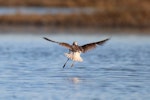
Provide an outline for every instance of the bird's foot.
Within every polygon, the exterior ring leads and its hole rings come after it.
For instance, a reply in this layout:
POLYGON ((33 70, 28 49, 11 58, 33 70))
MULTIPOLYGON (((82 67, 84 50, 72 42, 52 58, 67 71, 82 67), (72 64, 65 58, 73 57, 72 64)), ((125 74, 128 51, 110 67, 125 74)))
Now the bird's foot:
POLYGON ((65 68, 65 65, 63 65, 63 68, 65 68))

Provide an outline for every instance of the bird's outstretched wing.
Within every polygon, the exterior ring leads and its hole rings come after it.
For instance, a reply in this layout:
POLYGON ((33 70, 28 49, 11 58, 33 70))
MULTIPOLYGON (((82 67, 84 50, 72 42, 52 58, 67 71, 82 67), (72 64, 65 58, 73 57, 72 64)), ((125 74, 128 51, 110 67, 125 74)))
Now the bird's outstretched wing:
POLYGON ((56 43, 60 45, 69 49, 72 49, 71 45, 67 43, 54 41, 45 37, 43 37, 44 39, 51 42, 56 43))
POLYGON ((87 44, 86 44, 80 47, 82 48, 82 53, 84 53, 97 47, 97 45, 102 45, 107 41, 109 40, 109 38, 101 41, 100 41, 87 44))

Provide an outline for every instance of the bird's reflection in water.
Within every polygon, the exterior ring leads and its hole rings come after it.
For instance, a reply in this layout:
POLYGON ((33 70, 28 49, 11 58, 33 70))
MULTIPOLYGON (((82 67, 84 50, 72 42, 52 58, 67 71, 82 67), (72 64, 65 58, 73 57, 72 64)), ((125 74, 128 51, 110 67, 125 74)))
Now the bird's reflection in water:
POLYGON ((73 77, 69 78, 69 81, 73 83, 74 84, 79 84, 81 81, 79 77, 73 77))

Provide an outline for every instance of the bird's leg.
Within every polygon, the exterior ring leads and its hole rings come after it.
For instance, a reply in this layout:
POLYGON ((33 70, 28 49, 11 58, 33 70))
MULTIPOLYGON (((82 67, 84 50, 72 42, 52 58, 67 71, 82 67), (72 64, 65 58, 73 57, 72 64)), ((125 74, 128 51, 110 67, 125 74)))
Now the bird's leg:
POLYGON ((74 60, 71 66, 72 68, 74 65, 74 60))
POLYGON ((69 59, 69 57, 63 66, 63 69, 65 67, 67 62, 68 62, 69 59))

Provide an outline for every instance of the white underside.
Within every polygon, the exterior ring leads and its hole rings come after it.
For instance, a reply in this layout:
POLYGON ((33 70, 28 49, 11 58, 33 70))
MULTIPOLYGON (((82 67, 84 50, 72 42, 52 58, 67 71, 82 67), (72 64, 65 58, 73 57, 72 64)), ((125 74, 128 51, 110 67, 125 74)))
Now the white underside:
POLYGON ((83 60, 80 55, 82 53, 76 52, 72 52, 68 53, 65 53, 65 56, 70 59, 74 61, 82 62, 83 60))

